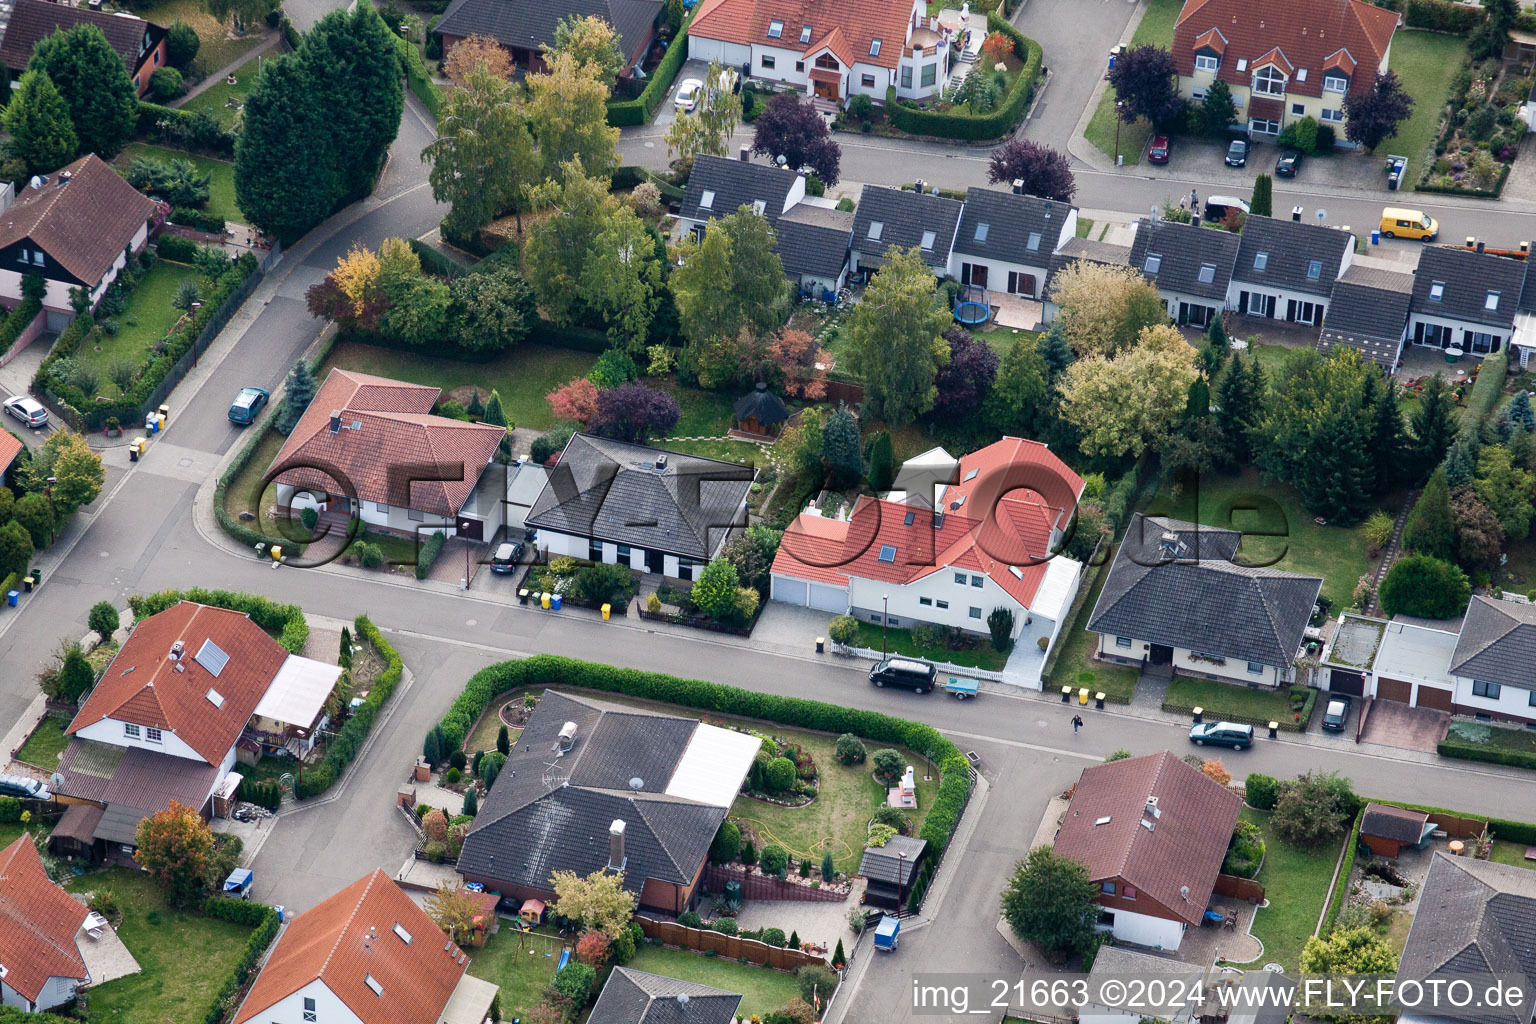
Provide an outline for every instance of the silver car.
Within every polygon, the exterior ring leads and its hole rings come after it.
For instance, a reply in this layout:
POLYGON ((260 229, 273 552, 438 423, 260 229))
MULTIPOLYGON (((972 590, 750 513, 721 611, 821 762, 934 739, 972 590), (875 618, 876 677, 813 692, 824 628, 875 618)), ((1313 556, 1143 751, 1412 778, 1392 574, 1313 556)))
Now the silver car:
POLYGON ((25 776, 6 774, 0 774, 0 796, 41 800, 48 800, 53 796, 44 784, 35 779, 25 776))
POLYGON ((49 421, 49 415, 47 410, 42 404, 27 396, 16 396, 5 401, 4 408, 6 412, 23 423, 30 428, 36 429, 47 425, 49 421))

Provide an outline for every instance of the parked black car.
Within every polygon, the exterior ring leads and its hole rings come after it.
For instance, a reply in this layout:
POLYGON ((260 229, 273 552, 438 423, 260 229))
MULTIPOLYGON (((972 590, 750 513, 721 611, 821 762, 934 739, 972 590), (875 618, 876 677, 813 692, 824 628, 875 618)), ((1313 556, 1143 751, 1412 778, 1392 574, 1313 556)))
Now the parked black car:
POLYGON ((1227 150, 1225 158, 1226 165, 1233 167, 1245 167, 1249 153, 1249 144, 1247 140, 1240 138, 1236 138, 1231 141, 1227 150))
POLYGON ((1274 172, 1277 177, 1294 178, 1303 161, 1303 155, 1299 150, 1289 149, 1281 153, 1276 163, 1274 172))
POLYGON ((1189 738, 1197 746, 1209 744, 1214 745, 1228 746, 1238 750, 1246 749, 1252 745, 1254 736, 1253 727, 1249 725, 1222 721, 1220 722, 1195 724, 1190 730, 1189 738))
POLYGON ((1322 729, 1329 731, 1341 732, 1345 729, 1350 716, 1352 701, 1350 696, 1345 694, 1334 694, 1330 693, 1322 722, 1322 729))
POLYGON ((523 559, 524 545, 520 542, 504 542, 498 546, 493 555, 490 566, 491 572, 497 574, 512 574, 523 559))

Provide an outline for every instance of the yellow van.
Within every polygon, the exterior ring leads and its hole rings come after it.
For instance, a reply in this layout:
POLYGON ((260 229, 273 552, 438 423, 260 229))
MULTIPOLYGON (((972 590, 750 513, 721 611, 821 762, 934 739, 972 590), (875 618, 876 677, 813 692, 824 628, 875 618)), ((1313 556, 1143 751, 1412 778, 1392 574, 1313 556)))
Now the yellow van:
POLYGON ((1398 237, 1428 241, 1432 241, 1437 237, 1439 230, 1438 222, 1421 211, 1404 208, 1384 208, 1379 226, 1382 235, 1388 238, 1398 237))

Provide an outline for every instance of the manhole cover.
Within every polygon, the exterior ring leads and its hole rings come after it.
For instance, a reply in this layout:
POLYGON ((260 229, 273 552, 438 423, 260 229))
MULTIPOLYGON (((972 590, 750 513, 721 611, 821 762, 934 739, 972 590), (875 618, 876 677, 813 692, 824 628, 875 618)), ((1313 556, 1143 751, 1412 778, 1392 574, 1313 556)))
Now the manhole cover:
POLYGON ((183 458, 179 460, 178 466, 183 467, 188 467, 193 464, 193 460, 190 458, 183 458))

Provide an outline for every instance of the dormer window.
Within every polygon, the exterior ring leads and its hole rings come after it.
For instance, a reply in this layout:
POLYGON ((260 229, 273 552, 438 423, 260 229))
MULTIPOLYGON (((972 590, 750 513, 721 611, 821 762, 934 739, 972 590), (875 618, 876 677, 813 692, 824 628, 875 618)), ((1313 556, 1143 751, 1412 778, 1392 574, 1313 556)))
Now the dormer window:
POLYGON ((1150 275, 1155 275, 1160 271, 1161 258, 1159 254, 1149 254, 1146 259, 1144 265, 1144 271, 1150 275))
POLYGON ((812 32, 812 27, 808 24, 803 26, 800 36, 800 44, 807 44, 810 40, 812 32))
POLYGON ((136 739, 140 737, 141 731, 139 725, 131 723, 124 723, 123 726, 124 737, 136 739))
POLYGON ((1484 309, 1488 311, 1497 311, 1500 299, 1500 292, 1496 291, 1489 291, 1486 296, 1484 309))
POLYGON ((1324 92, 1342 93, 1346 92, 1348 87, 1348 78, 1342 76, 1330 74, 1325 76, 1323 83, 1324 92))
POLYGON ((926 231, 922 233, 921 242, 921 248, 925 251, 932 251, 936 240, 936 233, 932 231, 926 231))
POLYGON ((1284 96, 1286 89, 1286 76, 1271 65, 1265 65, 1257 70, 1253 77, 1252 89, 1255 94, 1269 96, 1284 96))
POLYGON ((772 20, 768 30, 768 37, 774 39, 782 38, 784 23, 782 20, 772 20))
POLYGON ((1218 70, 1220 66, 1220 57, 1209 54, 1196 54, 1194 64, 1196 70, 1214 72, 1218 70))
POLYGON ((1322 262, 1317 260, 1310 261, 1307 273, 1307 278, 1314 281, 1320 280, 1322 269, 1322 262))
POLYGON ((877 38, 871 40, 869 55, 873 57, 879 56, 882 40, 877 38))
POLYGON ((1216 270, 1215 265, 1206 263, 1201 265, 1198 276, 1199 282, 1203 284, 1213 284, 1216 270))
POLYGON ((1253 266, 1255 271, 1262 271, 1266 269, 1269 256, 1268 252, 1260 252, 1255 255, 1253 266))
POLYGON ((145 732, 145 738, 148 742, 157 743, 162 742, 162 729, 152 726, 147 726, 145 732))
POLYGON ((1442 301, 1445 287, 1444 282, 1434 281, 1431 286, 1429 297, 1430 301, 1438 302, 1442 301))

